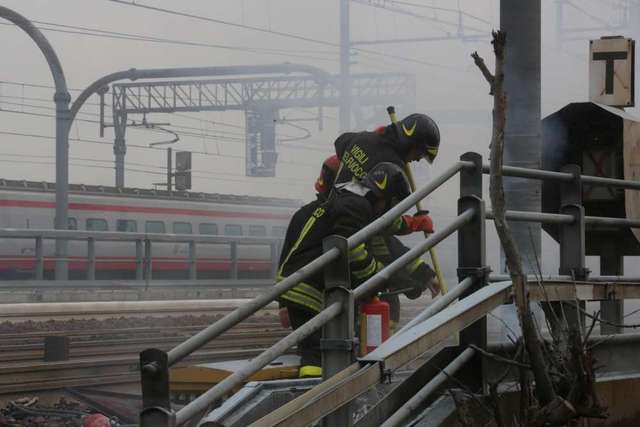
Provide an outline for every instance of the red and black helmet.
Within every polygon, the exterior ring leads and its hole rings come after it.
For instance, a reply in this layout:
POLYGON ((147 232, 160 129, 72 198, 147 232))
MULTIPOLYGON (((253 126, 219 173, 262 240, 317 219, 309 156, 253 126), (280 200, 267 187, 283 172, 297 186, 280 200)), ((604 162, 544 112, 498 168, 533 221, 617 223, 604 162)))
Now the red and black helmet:
POLYGON ((320 174, 315 183, 315 189, 319 194, 324 194, 329 192, 333 186, 336 175, 339 168, 340 161, 337 155, 332 155, 323 162, 320 174))

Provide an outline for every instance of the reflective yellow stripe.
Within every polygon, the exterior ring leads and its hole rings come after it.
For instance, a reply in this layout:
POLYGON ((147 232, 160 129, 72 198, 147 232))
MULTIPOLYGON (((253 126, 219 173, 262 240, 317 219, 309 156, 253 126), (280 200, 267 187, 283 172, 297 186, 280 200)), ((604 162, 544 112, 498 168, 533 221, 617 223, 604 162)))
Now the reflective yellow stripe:
POLYGON ((377 267, 376 259, 372 259, 369 265, 363 269, 362 269, 358 271, 353 271, 352 273, 355 278, 360 279, 373 275, 376 271, 377 267))
POLYGON ((365 260, 368 256, 368 252, 367 251, 364 243, 362 243, 349 251, 349 261, 352 262, 356 262, 365 260))
POLYGON ((322 375, 322 368, 318 366, 310 365, 306 365, 299 368, 299 376, 300 378, 307 377, 321 377, 322 375))
POLYGON ((315 210, 312 215, 307 221, 304 226, 298 238, 290 250, 281 266, 278 271, 278 276, 282 276, 282 271, 291 256, 299 246, 303 240, 309 232, 315 223, 317 219, 321 217, 325 213, 325 209, 320 207, 315 210))
POLYGON ((280 299, 284 300, 289 301, 295 304, 300 305, 309 309, 316 313, 321 311, 323 307, 323 303, 317 301, 317 300, 306 295, 301 294, 292 289, 281 295, 280 299))
POLYGON ((414 272, 421 264, 425 264, 425 261, 419 258, 410 263, 405 267, 406 271, 410 274, 414 272))

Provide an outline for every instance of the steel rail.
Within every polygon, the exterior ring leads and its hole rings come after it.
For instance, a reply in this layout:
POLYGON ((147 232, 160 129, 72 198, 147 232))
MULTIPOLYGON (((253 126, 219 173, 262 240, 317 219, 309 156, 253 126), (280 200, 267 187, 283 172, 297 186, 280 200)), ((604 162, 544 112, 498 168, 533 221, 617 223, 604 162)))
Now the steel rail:
POLYGON ((376 291, 379 286, 390 279, 392 275, 401 269, 457 230, 463 225, 469 222, 476 213, 474 209, 469 209, 458 216, 449 224, 395 260, 379 272, 359 286, 353 291, 355 300, 359 300, 376 291))
POLYGON ((461 282, 446 294, 438 298, 430 305, 394 334, 394 336, 399 335, 415 326, 415 325, 424 321, 441 311, 462 295, 466 291, 470 288, 474 281, 472 277, 467 277, 461 282))
MULTIPOLYGON (((507 220, 513 221, 532 222, 559 224, 569 224, 573 223, 575 219, 572 215, 564 214, 558 214, 535 212, 531 212, 507 210, 505 214, 507 220)), ((487 211, 485 215, 487 219, 494 219, 494 215, 493 211, 487 211)))
MULTIPOLYGON (((574 175, 569 173, 552 171, 541 169, 536 169, 508 166, 503 166, 502 171, 503 176, 527 178, 542 180, 548 180, 564 182, 569 182, 575 179, 574 175)), ((580 175, 580 179, 583 184, 633 190, 640 190, 640 182, 618 179, 601 177, 586 175, 580 175)), ((490 174, 490 166, 487 164, 483 164, 482 170, 484 174, 490 174)), ((470 167, 468 164, 464 167, 470 167)))
POLYGON ((402 425, 421 405, 427 398, 445 384, 447 380, 466 364, 475 355, 475 350, 471 348, 467 348, 439 373, 385 421, 380 427, 396 427, 402 425))

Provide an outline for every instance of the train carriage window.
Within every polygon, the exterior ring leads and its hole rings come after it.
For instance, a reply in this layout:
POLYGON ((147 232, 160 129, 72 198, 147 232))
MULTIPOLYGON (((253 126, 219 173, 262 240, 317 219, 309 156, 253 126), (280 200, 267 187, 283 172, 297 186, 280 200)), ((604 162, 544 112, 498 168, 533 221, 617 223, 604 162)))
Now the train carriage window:
MULTIPOLYGON (((76 218, 72 217, 68 217, 68 230, 78 230, 78 223, 76 218)), ((54 216, 53 228, 55 228, 56 218, 54 216)))
POLYGON ((203 223, 199 224, 199 234, 208 235, 217 235, 218 231, 217 224, 211 223, 203 223))
POLYGON ((97 218, 90 218, 86 220, 86 230, 95 231, 108 231, 108 224, 106 220, 97 218))
POLYGON ((120 232, 136 232, 137 230, 137 224, 135 220, 131 220, 119 219, 116 222, 116 230, 120 232))
POLYGON ((271 235, 274 237, 284 237, 286 234, 287 227, 279 226, 273 226, 271 230, 271 235))
POLYGON ((243 235, 243 233, 242 226, 238 224, 226 224, 224 228, 224 234, 228 236, 239 236, 243 235))
POLYGON ((165 233, 165 225, 163 221, 146 221, 145 224, 145 232, 150 233, 165 233))
POLYGON ((266 230, 265 226, 261 225, 249 225, 249 236, 262 237, 266 236, 266 230))
POLYGON ((174 222, 173 225, 173 233, 176 234, 192 234, 192 227, 191 223, 183 222, 174 222))

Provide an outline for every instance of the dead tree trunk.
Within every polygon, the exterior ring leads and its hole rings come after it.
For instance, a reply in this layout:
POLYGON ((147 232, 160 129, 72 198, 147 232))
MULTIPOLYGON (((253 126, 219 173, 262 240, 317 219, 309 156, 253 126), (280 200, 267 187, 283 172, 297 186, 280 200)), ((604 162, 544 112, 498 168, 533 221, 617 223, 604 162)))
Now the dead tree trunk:
POLYGON ((528 353, 536 383, 536 396, 543 406, 556 399, 556 394, 546 365, 542 347, 542 343, 532 317, 527 290, 527 279, 522 267, 521 257, 513 239, 505 215, 506 210, 502 175, 504 140, 504 132, 506 120, 506 109, 507 97, 503 89, 504 76, 503 69, 506 40, 506 33, 499 31, 494 31, 492 43, 496 59, 495 70, 495 75, 491 75, 482 59, 476 52, 472 56, 474 60, 491 86, 491 93, 494 99, 493 116, 493 130, 491 143, 490 180, 490 196, 496 229, 505 254, 507 265, 512 279, 516 305, 525 347, 528 353))

